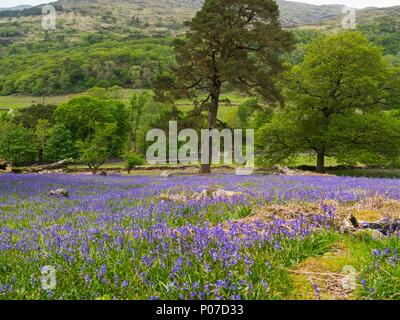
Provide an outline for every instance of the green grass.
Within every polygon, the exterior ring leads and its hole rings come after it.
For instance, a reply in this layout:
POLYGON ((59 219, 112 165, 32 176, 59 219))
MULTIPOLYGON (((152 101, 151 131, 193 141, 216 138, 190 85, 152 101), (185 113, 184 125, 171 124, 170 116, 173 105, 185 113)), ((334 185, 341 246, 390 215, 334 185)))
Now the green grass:
MULTIPOLYGON (((8 96, 0 96, 0 107, 6 107, 14 109, 28 107, 34 104, 42 103, 42 97, 35 96, 17 95, 10 95, 8 96)), ((44 96, 45 104, 52 104, 57 105, 66 102, 72 98, 76 96, 87 95, 87 91, 75 94, 69 94, 53 96, 44 96)), ((245 100, 245 97, 234 93, 223 95, 221 99, 229 99, 230 103, 224 101, 221 104, 222 107, 230 108, 234 110, 245 100)), ((139 93, 146 92, 152 95, 152 90, 148 89, 128 89, 122 88, 119 93, 121 95, 121 99, 125 101, 129 100, 133 93, 139 93)), ((192 105, 191 101, 183 99, 177 102, 178 106, 184 110, 188 110, 192 105)))
POLYGON ((293 290, 286 298, 293 299, 308 300, 317 298, 330 300, 339 299, 400 299, 400 266, 398 261, 391 264, 391 258, 399 246, 399 237, 390 237, 384 240, 374 240, 367 232, 363 235, 354 236, 350 235, 331 234, 330 246, 325 245, 322 247, 318 245, 319 251, 313 253, 293 267, 289 277, 293 290), (336 295, 343 285, 342 280, 347 277, 349 285, 353 285, 353 290, 341 296, 336 295), (373 252, 378 249, 383 254, 375 259, 373 252), (313 283, 317 285, 320 291, 317 295, 313 283), (386 248, 388 255, 384 254, 386 248))
MULTIPOLYGON (((28 107, 34 104, 42 104, 42 98, 40 97, 19 95, 11 95, 9 96, 0 96, 0 108, 4 108, 17 109, 28 107)), ((59 105, 60 104, 66 102, 74 97, 78 96, 82 96, 88 93, 86 92, 75 94, 70 94, 55 96, 44 97, 45 104, 59 105)), ((149 90, 122 89, 120 92, 122 100, 128 101, 134 92, 138 93, 146 91, 149 92, 151 91, 149 90)))
MULTIPOLYGON (((0 96, 0 108, 4 108, 17 109, 28 107, 34 104, 38 104, 42 103, 42 97, 24 96, 10 95, 12 96, 0 96)), ((57 105, 61 103, 66 102, 76 95, 70 94, 68 95, 57 96, 49 97, 45 97, 45 104, 52 104, 57 105)))

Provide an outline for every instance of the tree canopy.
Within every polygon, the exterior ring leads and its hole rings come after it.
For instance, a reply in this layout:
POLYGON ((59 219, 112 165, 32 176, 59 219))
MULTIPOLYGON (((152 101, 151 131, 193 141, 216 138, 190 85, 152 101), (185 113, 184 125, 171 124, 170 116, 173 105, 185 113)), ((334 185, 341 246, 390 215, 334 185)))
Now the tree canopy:
POLYGON ((56 123, 64 126, 71 133, 73 141, 84 141, 95 135, 98 128, 101 128, 108 124, 115 124, 115 129, 116 140, 113 150, 113 155, 118 155, 123 149, 126 143, 128 126, 128 116, 126 108, 124 104, 117 100, 102 100, 91 97, 83 96, 74 98, 66 103, 61 105, 56 109, 55 114, 56 123))
POLYGON ((399 140, 398 113, 386 111, 399 106, 400 71, 383 57, 382 49, 373 45, 363 36, 355 32, 348 32, 318 39, 308 46, 304 60, 289 71, 285 78, 285 95, 287 99, 287 107, 274 115, 272 120, 260 129, 259 143, 266 146, 271 161, 278 161, 291 157, 297 154, 312 151, 317 155, 317 170, 323 172, 325 156, 332 156, 344 160, 354 160, 355 151, 364 156, 364 160, 369 160, 374 153, 376 161, 380 158, 392 158, 398 156, 398 147, 393 144, 399 140))

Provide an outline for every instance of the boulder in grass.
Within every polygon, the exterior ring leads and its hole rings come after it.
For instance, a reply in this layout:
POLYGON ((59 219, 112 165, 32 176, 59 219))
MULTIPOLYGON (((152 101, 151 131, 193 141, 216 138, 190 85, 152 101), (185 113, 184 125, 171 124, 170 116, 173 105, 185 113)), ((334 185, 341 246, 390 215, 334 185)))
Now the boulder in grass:
POLYGON ((168 178, 170 176, 171 172, 169 171, 163 171, 160 173, 160 177, 163 178, 168 178))
POLYGON ((188 196, 184 194, 163 194, 161 195, 160 196, 160 200, 164 201, 175 202, 186 202, 190 200, 188 196))
POLYGON ((217 190, 204 190, 200 193, 199 193, 195 196, 195 200, 198 201, 207 199, 211 199, 215 200, 216 199, 227 200, 231 200, 237 196, 241 196, 245 195, 241 192, 238 192, 228 191, 220 189, 215 189, 217 190))
POLYGON ((201 192, 188 195, 183 193, 177 194, 164 194, 160 196, 160 200, 167 201, 177 202, 181 202, 196 201, 196 202, 204 200, 227 200, 229 201, 233 199, 238 196, 244 196, 245 194, 241 192, 228 191, 220 189, 214 189, 206 190, 206 189, 201 192))
POLYGON ((270 170, 270 174, 277 175, 290 176, 301 175, 300 172, 291 169, 285 166, 275 165, 270 170))
POLYGON ((68 190, 64 189, 56 189, 58 190, 53 190, 48 193, 48 196, 53 197, 63 197, 67 198, 69 197, 69 193, 68 190))

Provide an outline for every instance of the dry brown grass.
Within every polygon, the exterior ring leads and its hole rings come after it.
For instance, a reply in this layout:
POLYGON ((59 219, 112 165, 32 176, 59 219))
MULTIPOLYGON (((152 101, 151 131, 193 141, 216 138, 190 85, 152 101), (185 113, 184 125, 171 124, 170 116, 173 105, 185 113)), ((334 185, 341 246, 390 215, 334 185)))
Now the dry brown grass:
POLYGON ((387 199, 381 196, 375 196, 367 198, 356 203, 349 204, 341 203, 335 200, 326 200, 320 203, 298 202, 293 202, 282 205, 271 204, 256 207, 251 215, 241 220, 250 223, 256 220, 270 221, 275 217, 288 221, 295 219, 302 215, 306 218, 310 218, 314 215, 323 213, 323 206, 331 206, 335 208, 334 225, 338 227, 342 225, 344 221, 348 221, 352 215, 361 221, 372 222, 380 220, 385 218, 390 219, 396 219, 400 218, 400 200, 387 199))
POLYGON ((400 201, 386 198, 381 196, 373 196, 360 201, 349 208, 350 213, 351 213, 358 219, 370 222, 385 218, 394 219, 400 218, 400 201))

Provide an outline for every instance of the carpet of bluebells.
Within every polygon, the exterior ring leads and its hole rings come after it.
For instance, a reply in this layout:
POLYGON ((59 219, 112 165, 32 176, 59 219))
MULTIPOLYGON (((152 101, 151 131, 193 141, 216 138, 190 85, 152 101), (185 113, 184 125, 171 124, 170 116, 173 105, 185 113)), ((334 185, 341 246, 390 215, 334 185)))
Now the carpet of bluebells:
MULTIPOLYGON (((326 251, 334 239, 330 226, 331 212, 315 215, 314 221, 306 221, 301 215, 290 223, 277 218, 269 222, 256 221, 250 224, 241 221, 256 206, 268 203, 282 203, 294 201, 320 202, 324 199, 336 199, 342 202, 352 202, 377 194, 396 199, 400 198, 400 180, 332 177, 235 176, 230 174, 207 176, 174 176, 166 178, 151 176, 24 175, 0 175, 0 299, 283 299, 292 291, 286 270, 307 257, 326 251), (232 199, 205 199, 200 201, 172 202, 159 200, 162 193, 199 192, 211 186, 241 192, 249 196, 237 196, 232 199), (43 286, 46 276, 43 272, 44 266, 52 266, 56 271, 56 286, 50 289, 43 286), (69 198, 50 198, 48 191, 63 187, 71 193, 69 198)), ((373 251, 374 264, 367 269, 360 280, 369 298, 382 298, 376 290, 386 282, 394 281, 383 275, 390 268, 395 269, 394 275, 399 274, 399 253, 394 248, 373 251)))
POLYGON ((373 261, 368 267, 361 282, 363 287, 363 296, 372 299, 391 299, 400 300, 400 244, 398 240, 392 247, 386 247, 378 249, 374 249, 372 253, 373 257, 373 261))

